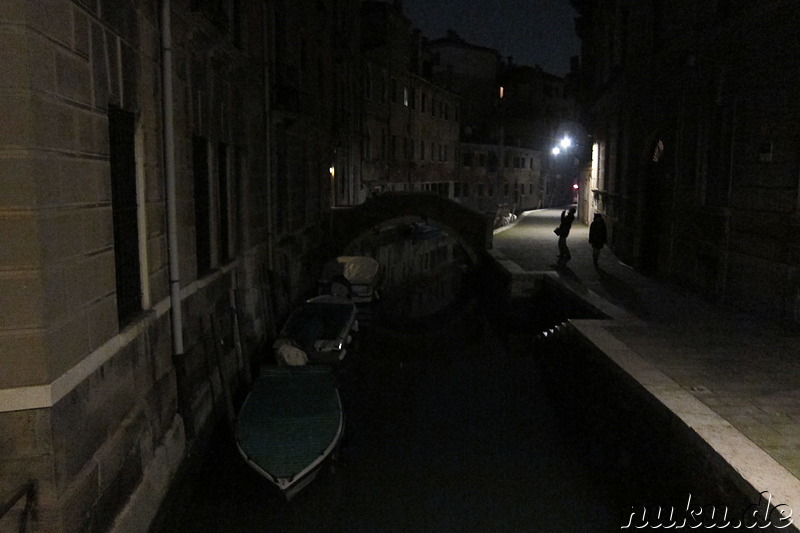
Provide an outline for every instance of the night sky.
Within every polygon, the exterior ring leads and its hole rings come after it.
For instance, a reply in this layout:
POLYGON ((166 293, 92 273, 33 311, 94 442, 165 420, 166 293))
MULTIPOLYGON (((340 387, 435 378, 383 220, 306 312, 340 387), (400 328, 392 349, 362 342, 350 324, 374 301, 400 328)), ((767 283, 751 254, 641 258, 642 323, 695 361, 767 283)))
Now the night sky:
POLYGON ((533 66, 539 65, 547 72, 562 76, 569 72, 570 58, 579 54, 580 42, 575 34, 574 18, 578 15, 567 0, 403 0, 404 11, 415 27, 420 29, 426 38, 435 39, 445 36, 448 29, 452 29, 469 43, 496 49, 503 57, 512 56, 514 63, 533 66))

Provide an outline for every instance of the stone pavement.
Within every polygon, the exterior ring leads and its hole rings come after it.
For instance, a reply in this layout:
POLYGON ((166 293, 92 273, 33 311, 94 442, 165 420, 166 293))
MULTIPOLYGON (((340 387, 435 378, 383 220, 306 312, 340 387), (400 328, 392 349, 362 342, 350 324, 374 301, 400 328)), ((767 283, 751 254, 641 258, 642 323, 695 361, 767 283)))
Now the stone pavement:
POLYGON ((606 312, 610 320, 572 320, 573 326, 638 381, 713 447, 738 475, 758 492, 769 489, 774 501, 787 504, 800 515, 800 334, 764 320, 718 307, 685 290, 644 276, 618 260, 607 247, 602 250, 598 270, 592 264, 587 225, 576 221, 567 241, 573 256, 566 269, 556 272, 557 239, 552 230, 558 225, 560 209, 542 209, 524 213, 514 224, 495 230, 492 255, 516 276, 530 276, 532 272, 547 273, 606 312))

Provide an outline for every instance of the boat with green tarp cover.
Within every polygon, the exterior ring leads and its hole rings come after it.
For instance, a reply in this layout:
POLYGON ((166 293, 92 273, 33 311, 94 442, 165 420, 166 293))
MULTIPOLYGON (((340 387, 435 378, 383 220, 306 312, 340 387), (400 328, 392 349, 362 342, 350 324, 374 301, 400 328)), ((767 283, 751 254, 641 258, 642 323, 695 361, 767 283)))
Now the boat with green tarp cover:
POLYGON ((289 500, 315 478, 321 466, 335 451, 343 435, 344 421, 341 400, 331 368, 327 366, 304 366, 300 367, 268 367, 262 370, 242 406, 236 422, 235 439, 240 453, 251 467, 275 485, 289 500))

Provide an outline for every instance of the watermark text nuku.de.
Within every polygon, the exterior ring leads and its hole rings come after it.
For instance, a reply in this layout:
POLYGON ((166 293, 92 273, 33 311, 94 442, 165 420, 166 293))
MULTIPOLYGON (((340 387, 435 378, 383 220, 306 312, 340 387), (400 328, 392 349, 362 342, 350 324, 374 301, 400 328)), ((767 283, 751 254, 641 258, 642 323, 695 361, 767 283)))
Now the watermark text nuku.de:
POLYGON ((792 524, 792 509, 786 503, 773 503, 771 494, 767 490, 759 494, 756 502, 744 505, 741 511, 718 505, 701 505, 692 501, 692 493, 689 494, 685 506, 639 505, 631 505, 625 514, 621 529, 661 528, 668 529, 697 529, 701 528, 716 529, 723 528, 762 529, 770 527, 777 529, 785 528, 792 524))

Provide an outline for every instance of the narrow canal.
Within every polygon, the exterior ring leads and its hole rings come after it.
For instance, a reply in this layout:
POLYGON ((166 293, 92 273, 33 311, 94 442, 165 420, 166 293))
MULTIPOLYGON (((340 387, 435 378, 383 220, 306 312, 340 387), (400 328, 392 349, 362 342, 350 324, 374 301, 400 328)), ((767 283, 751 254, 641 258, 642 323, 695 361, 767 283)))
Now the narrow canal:
MULTIPOLYGON (((337 459, 288 504, 267 482, 245 464, 235 448, 231 427, 221 423, 205 456, 193 459, 196 466, 175 486, 152 531, 157 532, 411 532, 601 532, 618 530, 626 504, 625 477, 609 477, 591 456, 578 428, 566 423, 549 399, 535 358, 514 356, 489 322, 469 284, 469 264, 451 248, 443 251, 428 237, 402 254, 425 267, 399 269, 397 246, 392 264, 397 272, 388 272, 384 310, 363 325, 338 374, 345 408, 347 432, 337 459), (442 296, 438 305, 430 299, 432 293, 442 296)), ((389 252, 371 249, 375 257, 389 252)))

